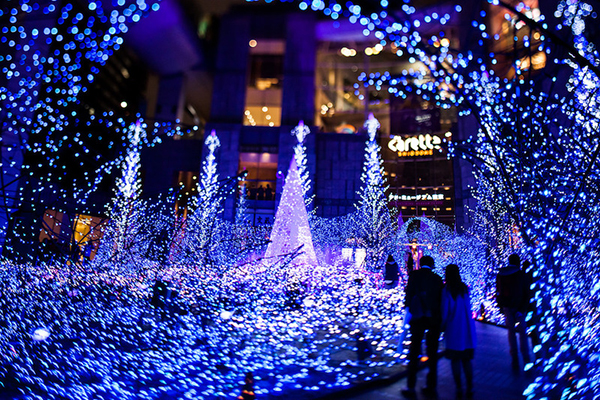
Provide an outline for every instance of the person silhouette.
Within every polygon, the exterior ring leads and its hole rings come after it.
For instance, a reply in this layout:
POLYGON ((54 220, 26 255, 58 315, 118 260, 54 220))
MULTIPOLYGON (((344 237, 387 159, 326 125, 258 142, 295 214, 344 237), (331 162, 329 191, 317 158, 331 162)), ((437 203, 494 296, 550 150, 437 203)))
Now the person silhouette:
POLYGON ((242 392, 237 398, 237 399, 242 400, 252 400, 256 399, 256 397, 254 391, 254 378, 252 372, 247 372, 245 375, 243 389, 242 387, 242 392))
POLYGON ((520 351, 525 364, 530 362, 528 339, 526 329, 525 317, 529 306, 529 288, 527 284, 527 278, 524 272, 520 268, 520 256, 517 254, 511 254, 508 259, 508 266, 501 268, 496 277, 496 296, 497 304, 505 317, 505 323, 507 328, 512 367, 515 372, 520 369, 516 334, 519 333, 520 351))
POLYGON ((384 275, 384 281, 386 289, 390 289, 398 285, 399 277, 399 268, 393 256, 390 253, 385 264, 384 275))
POLYGON ((445 355, 451 362, 452 373, 456 386, 457 398, 461 398, 463 393, 461 379, 461 364, 464 371, 466 380, 466 392, 467 398, 473 398, 473 374, 472 361, 476 344, 476 337, 475 326, 472 315, 468 285, 462 282, 458 266, 455 264, 451 264, 446 267, 446 282, 441 295, 442 329, 445 333, 446 350, 445 355))
POLYGON ((262 185, 258 188, 258 195, 257 199, 260 200, 264 200, 265 192, 265 190, 262 185))
POLYGON ((269 184, 267 184, 265 190, 265 200, 272 200, 273 196, 273 191, 269 184))
POLYGON ((408 252, 408 256, 407 260, 406 265, 407 274, 410 275, 414 268, 414 259, 411 252, 408 252))
POLYGON ((252 200, 256 200, 258 195, 258 189, 256 188, 251 188, 250 190, 250 194, 249 198, 252 200))
POLYGON ((434 267, 434 259, 430 256, 423 256, 420 260, 420 268, 412 271, 409 276, 405 296, 407 306, 411 315, 410 322, 411 341, 408 358, 409 362, 408 366, 407 387, 401 391, 405 398, 417 398, 415 389, 422 342, 424 335, 426 339, 426 348, 428 373, 425 387, 421 390, 426 396, 435 397, 437 393, 437 373, 438 349, 441 326, 441 293, 443 285, 441 277, 432 271, 434 267))

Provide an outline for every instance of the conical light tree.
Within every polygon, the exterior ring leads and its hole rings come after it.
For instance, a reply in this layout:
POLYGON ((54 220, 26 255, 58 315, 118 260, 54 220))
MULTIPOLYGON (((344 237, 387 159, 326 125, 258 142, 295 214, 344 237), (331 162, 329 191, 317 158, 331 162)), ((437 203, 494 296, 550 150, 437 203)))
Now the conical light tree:
POLYGON ((200 180, 197 187, 197 196, 193 202, 194 209, 187 222, 187 231, 185 241, 189 253, 194 254, 202 260, 206 260, 210 253, 210 249, 211 237, 216 225, 219 216, 222 212, 221 205, 223 198, 218 178, 217 166, 215 152, 220 146, 220 141, 214 130, 206 137, 205 144, 208 149, 208 153, 202 165, 202 170, 200 180))
POLYGON ((357 238, 367 250, 367 256, 366 261, 369 268, 378 269, 392 229, 391 217, 388 208, 385 192, 388 186, 384 176, 383 162, 380 152, 380 147, 376 141, 376 133, 380 126, 379 122, 371 113, 365 123, 369 138, 366 143, 365 154, 365 160, 361 177, 362 185, 359 192, 360 200, 356 206, 357 210, 355 217, 358 229, 357 238))
POLYGON ((137 244, 142 240, 140 233, 145 206, 144 201, 140 199, 141 190, 140 167, 140 159, 141 147, 144 141, 146 134, 140 121, 131 126, 127 133, 128 143, 127 151, 121 163, 121 174, 116 183, 115 194, 112 203, 112 208, 109 213, 110 220, 103 237, 99 259, 108 259, 117 263, 124 262, 135 255, 141 249, 137 244))
POLYGON ((277 209, 269 244, 265 253, 265 258, 270 258, 285 255, 299 251, 299 255, 293 259, 293 264, 298 264, 316 266, 317 262, 310 229, 307 212, 302 194, 301 180, 295 158, 292 158, 291 164, 286 178, 280 203, 277 209))
POLYGON ((307 210, 312 210, 312 207, 314 195, 311 193, 312 189, 311 181, 307 167, 307 162, 306 147, 304 143, 305 139, 310 132, 309 126, 304 125, 302 119, 297 126, 291 132, 297 139, 298 143, 294 147, 294 155, 296 162, 301 183, 302 193, 307 210))
POLYGON ((219 190, 217 166, 215 153, 221 144, 215 130, 212 130, 205 140, 205 144, 209 150, 205 160, 203 161, 201 177, 197 188, 198 194, 194 202, 195 209, 194 212, 194 217, 204 219, 218 211, 218 203, 217 198, 219 190))

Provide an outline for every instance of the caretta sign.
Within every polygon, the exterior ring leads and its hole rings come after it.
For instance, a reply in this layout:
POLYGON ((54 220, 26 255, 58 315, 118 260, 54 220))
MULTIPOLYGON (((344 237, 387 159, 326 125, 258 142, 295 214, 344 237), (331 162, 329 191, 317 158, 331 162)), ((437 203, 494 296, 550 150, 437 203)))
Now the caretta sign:
POLYGON ((409 137, 392 136, 388 144, 388 148, 393 151, 398 153, 398 156, 415 156, 432 155, 434 149, 439 149, 443 139, 436 135, 426 134, 419 134, 421 135, 409 137))

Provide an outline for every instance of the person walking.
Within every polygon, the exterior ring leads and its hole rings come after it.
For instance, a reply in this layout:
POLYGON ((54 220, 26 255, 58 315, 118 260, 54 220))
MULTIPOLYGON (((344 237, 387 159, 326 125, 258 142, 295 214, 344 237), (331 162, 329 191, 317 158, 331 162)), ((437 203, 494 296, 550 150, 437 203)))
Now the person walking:
POLYGON ((520 369, 516 333, 519 332, 520 350, 524 364, 530 363, 527 329, 525 318, 529 305, 529 292, 530 292, 525 274, 520 268, 520 258, 518 254, 511 254, 508 259, 508 266, 501 268, 498 273, 496 279, 496 298, 498 306, 505 317, 505 323, 507 327, 512 370, 517 371, 520 369))
POLYGON ((384 273, 384 283, 386 289, 390 289, 398 286, 399 276, 399 267, 391 253, 389 254, 387 260, 385 264, 384 273))
POLYGON ((466 395, 469 399, 473 397, 473 372, 472 361, 476 344, 476 337, 475 326, 472 315, 469 290, 466 284, 462 282, 458 266, 454 264, 446 266, 445 278, 446 282, 441 295, 441 305, 442 329, 445 333, 445 355, 451 363, 452 374, 456 385, 457 398, 462 398, 463 392, 461 378, 461 365, 466 379, 466 395))
POLYGON ((435 397, 437 393, 437 374, 438 348, 441 324, 441 293, 443 285, 441 277, 432 271, 434 267, 434 259, 429 256, 423 256, 420 261, 420 269, 413 270, 409 276, 406 289, 405 300, 411 315, 410 325, 411 341, 408 357, 409 361, 408 368, 407 387, 401 391, 405 398, 415 398, 417 374, 423 338, 425 335, 428 373, 426 380, 426 386, 421 390, 427 397, 435 397))

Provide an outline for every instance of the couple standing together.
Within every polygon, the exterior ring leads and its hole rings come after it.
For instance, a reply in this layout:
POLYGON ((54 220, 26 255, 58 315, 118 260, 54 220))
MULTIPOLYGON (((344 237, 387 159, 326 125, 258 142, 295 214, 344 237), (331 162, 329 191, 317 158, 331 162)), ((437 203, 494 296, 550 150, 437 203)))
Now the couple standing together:
POLYGON ((420 261, 421 268, 410 273, 406 289, 406 303, 410 316, 411 343, 409 348, 407 388, 401 391, 405 398, 416 398, 416 381, 422 341, 425 335, 428 372, 423 394, 434 398, 437 394, 437 375, 438 345, 441 332, 445 331, 446 349, 445 356, 450 359, 453 377, 456 384, 458 398, 462 396, 461 366, 466 378, 466 397, 473 398, 473 373, 472 362, 476 340, 475 326, 473 321, 468 288, 462 281, 457 264, 450 264, 445 269, 445 285, 440 276, 433 272, 434 260, 429 256, 423 256, 420 261))

